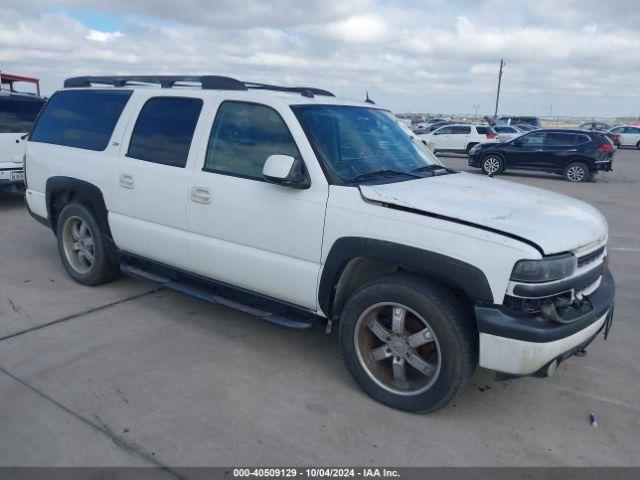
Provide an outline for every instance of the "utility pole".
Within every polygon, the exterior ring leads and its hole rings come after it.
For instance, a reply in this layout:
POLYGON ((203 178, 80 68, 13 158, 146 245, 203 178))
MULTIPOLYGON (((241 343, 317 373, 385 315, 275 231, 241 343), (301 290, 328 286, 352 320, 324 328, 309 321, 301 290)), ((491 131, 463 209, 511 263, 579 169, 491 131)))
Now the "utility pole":
POLYGON ((475 111, 474 118, 474 123, 477 123, 477 118, 478 110, 480 106, 479 104, 474 104, 473 107, 475 111))
POLYGON ((501 87, 501 80, 503 72, 503 68, 505 64, 503 59, 501 59, 498 80, 498 86, 496 100, 496 104, 495 108, 494 119, 497 119, 498 108, 499 104, 500 91, 501 87))

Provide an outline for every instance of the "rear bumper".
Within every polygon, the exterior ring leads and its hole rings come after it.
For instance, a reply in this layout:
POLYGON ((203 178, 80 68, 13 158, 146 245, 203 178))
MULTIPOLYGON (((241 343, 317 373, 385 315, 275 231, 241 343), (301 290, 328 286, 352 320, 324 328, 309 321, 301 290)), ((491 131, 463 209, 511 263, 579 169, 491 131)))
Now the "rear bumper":
POLYGON ((608 271, 603 274, 601 285, 589 298, 592 306, 591 310, 571 323, 562 324, 543 319, 538 315, 516 315, 498 307, 476 307, 476 318, 480 335, 480 366, 499 372, 514 375, 525 375, 534 374, 555 360, 561 361, 573 354, 576 350, 589 343, 603 328, 613 314, 615 285, 611 275, 608 271))
POLYGON ((6 168, 0 169, 0 188, 15 185, 24 185, 24 179, 16 180, 11 180, 12 173, 19 172, 23 173, 24 171, 22 167, 16 168, 6 168))

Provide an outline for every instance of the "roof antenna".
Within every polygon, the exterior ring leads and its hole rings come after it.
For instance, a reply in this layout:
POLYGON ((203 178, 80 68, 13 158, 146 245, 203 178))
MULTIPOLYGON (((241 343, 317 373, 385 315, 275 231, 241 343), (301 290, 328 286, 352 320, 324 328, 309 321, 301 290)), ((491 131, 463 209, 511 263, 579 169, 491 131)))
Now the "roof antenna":
POLYGON ((375 104, 375 102, 369 98, 368 91, 367 89, 366 94, 365 104, 366 103, 375 104))

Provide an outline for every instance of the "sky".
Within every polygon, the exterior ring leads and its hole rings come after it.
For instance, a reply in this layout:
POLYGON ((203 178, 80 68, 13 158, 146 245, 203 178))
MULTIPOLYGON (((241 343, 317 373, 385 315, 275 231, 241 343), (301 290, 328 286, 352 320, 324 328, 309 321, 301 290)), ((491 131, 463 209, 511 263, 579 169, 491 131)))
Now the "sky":
POLYGON ((342 97, 363 100, 366 90, 376 103, 398 112, 472 113, 476 104, 482 114, 494 112, 499 60, 506 60, 499 113, 565 116, 640 116, 640 10, 637 0, 409 0, 125 0, 61 0, 53 3, 41 0, 2 0, 0 11, 0 71, 40 77, 45 95, 61 88, 64 78, 81 75, 160 74, 218 74, 255 82, 311 86, 327 89, 342 97))

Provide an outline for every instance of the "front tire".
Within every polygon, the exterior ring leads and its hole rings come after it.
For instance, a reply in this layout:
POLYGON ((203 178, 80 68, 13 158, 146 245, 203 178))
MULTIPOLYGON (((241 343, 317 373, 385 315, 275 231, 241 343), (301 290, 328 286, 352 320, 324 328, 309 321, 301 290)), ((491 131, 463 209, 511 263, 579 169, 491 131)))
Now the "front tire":
POLYGON ((569 181, 574 183, 585 182, 591 180, 591 175, 587 165, 582 162, 573 162, 566 167, 564 173, 564 177, 569 181))
POLYGON ((57 231, 58 249, 63 265, 70 277, 79 283, 89 286, 97 285, 114 280, 119 275, 119 266, 109 261, 106 254, 104 244, 99 227, 92 213, 85 205, 78 203, 70 203, 63 208, 57 220, 57 231))
POLYGON ((356 291, 348 300, 341 315, 339 327, 340 345, 347 368, 360 387, 376 400, 394 408, 409 411, 432 412, 444 407, 464 389, 476 366, 478 342, 476 329, 457 298, 447 289, 429 280, 405 274, 395 274, 366 284, 356 291))
POLYGON ((489 154, 482 159, 481 164, 481 168, 483 172, 487 175, 492 176, 502 172, 504 169, 504 161, 499 155, 489 154))

